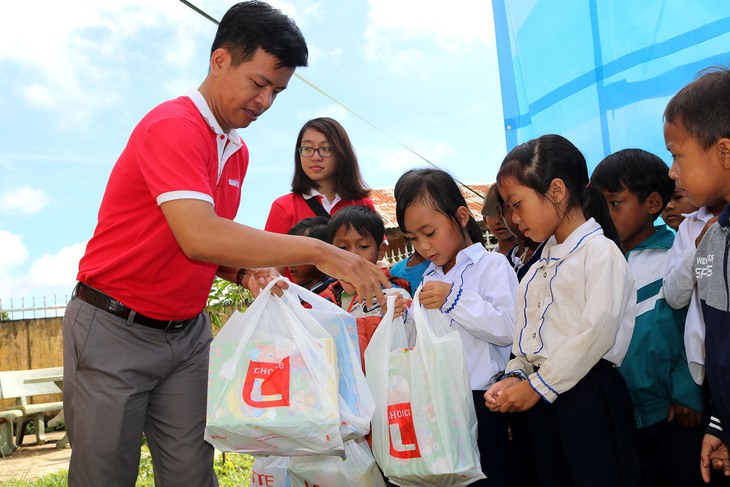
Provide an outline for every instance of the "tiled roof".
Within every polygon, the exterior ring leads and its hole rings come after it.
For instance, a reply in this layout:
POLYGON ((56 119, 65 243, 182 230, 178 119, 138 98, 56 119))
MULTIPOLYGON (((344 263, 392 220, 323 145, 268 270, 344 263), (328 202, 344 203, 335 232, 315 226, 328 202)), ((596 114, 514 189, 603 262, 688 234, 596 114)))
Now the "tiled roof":
MULTIPOLYGON (((396 216, 396 203, 393 194, 393 188, 375 188, 371 190, 370 197, 373 201, 377 211, 384 219, 386 229, 398 228, 396 216)), ((460 188, 467 202, 467 205, 477 222, 482 222, 481 211, 483 203, 483 197, 490 184, 469 184, 468 186, 478 193, 478 195, 465 187, 460 188)))

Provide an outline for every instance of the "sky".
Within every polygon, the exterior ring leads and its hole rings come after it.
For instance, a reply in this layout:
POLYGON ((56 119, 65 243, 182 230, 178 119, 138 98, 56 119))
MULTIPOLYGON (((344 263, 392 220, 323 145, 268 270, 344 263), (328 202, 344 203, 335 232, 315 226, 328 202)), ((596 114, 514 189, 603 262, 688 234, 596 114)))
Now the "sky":
MULTIPOLYGON (((32 2, 5 2, 0 9, 0 309, 65 302, 73 289, 79 260, 95 228, 98 209, 110 171, 138 121, 157 104, 197 88, 206 75, 215 25, 177 0, 43 0, 32 2)), ((343 124, 353 142, 365 182, 372 188, 392 187, 404 171, 433 163, 466 184, 491 183, 506 152, 491 2, 483 0, 456 0, 446 5, 437 0, 273 0, 269 2, 294 19, 309 42, 309 67, 298 69, 293 79, 268 112, 247 128, 239 131, 250 150, 250 166, 242 188, 243 197, 236 222, 263 229, 272 200, 290 191, 294 146, 299 129, 309 119, 329 115, 343 124), (342 103, 336 103, 308 83, 342 103)), ((219 20, 233 1, 197 0, 190 2, 219 20)))

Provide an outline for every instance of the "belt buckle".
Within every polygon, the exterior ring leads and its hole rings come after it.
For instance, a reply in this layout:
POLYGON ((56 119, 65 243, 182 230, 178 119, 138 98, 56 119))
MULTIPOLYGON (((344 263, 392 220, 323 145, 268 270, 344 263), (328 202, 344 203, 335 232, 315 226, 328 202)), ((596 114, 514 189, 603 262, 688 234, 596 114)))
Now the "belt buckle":
POLYGON ((112 298, 110 298, 107 304, 107 311, 115 315, 120 316, 124 318, 125 312, 128 308, 120 302, 112 298))
POLYGON ((167 332, 175 332, 183 330, 185 327, 185 321, 175 320, 170 320, 165 328, 166 333, 167 332))

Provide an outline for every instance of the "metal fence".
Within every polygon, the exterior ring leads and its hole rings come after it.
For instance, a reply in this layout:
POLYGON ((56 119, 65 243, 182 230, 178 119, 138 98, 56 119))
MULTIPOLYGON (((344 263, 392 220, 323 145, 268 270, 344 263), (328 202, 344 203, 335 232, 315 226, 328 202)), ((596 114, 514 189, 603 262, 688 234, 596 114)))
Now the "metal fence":
POLYGON ((61 299, 54 295, 51 299, 44 297, 37 300, 35 297, 28 299, 22 298, 18 301, 13 299, 7 300, 0 299, 0 321, 7 320, 13 320, 60 317, 63 316, 69 296, 65 296, 61 299))

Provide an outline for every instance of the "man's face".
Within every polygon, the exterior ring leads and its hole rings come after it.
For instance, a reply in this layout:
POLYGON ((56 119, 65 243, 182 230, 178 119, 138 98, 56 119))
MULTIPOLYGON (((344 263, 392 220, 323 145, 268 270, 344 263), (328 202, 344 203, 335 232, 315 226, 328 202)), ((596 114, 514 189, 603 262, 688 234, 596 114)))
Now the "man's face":
POLYGON ((235 66, 231 64, 231 57, 226 49, 217 49, 211 57, 211 75, 215 81, 211 86, 209 103, 212 111, 224 131, 236 128, 245 128, 253 122, 272 105, 277 95, 286 88, 296 68, 280 67, 278 58, 259 48, 250 60, 235 66))

